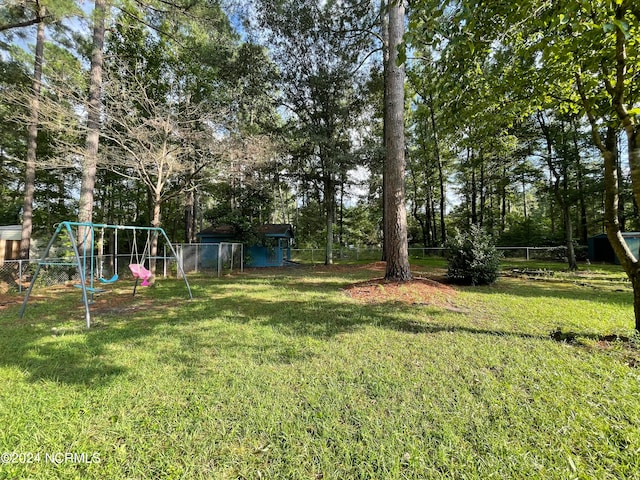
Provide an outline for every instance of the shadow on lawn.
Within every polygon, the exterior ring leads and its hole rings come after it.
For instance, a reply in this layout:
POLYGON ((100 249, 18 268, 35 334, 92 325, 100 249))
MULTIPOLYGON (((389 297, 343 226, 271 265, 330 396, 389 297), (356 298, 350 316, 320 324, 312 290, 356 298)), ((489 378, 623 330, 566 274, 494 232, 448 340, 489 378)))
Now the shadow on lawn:
MULTIPOLYGON (((47 304, 34 305, 35 315, 43 315, 39 322, 17 322, 13 326, 2 319, 4 333, 0 341, 0 365, 15 366, 28 374, 31 381, 45 380, 94 386, 108 384, 116 377, 127 373, 128 369, 115 355, 111 345, 130 344, 132 349, 152 349, 157 340, 170 339, 165 350, 152 350, 158 363, 200 371, 203 357, 232 356, 251 359, 257 363, 289 363, 306 360, 313 355, 313 348, 296 339, 303 337, 325 340, 370 326, 414 334, 434 334, 454 332, 491 336, 512 336, 526 339, 554 341, 552 337, 524 332, 481 328, 462 325, 454 319, 467 313, 453 313, 437 307, 419 307, 398 303, 365 305, 336 297, 335 290, 347 283, 341 280, 324 282, 308 279, 277 281, 269 297, 262 298, 263 289, 260 284, 239 294, 233 287, 233 282, 212 282, 195 287, 197 295, 194 301, 184 300, 182 292, 173 287, 165 296, 160 290, 150 292, 144 310, 131 311, 129 315, 105 313, 97 316, 94 327, 88 331, 81 325, 58 330, 60 311, 47 313, 47 304), (270 332, 262 336, 259 329, 244 326, 269 327, 270 332), (318 296, 306 294, 317 291, 318 296), (229 328, 235 324, 243 328, 229 328)), ((503 293, 533 297, 555 297, 593 300, 591 291, 577 294, 575 290, 555 293, 533 284, 524 291, 511 286, 493 287, 484 291, 488 294, 503 293)), ((629 296, 611 292, 606 295, 626 304, 629 296)), ((591 337, 577 332, 576 336, 591 337)))
MULTIPOLYGON (((182 291, 174 294, 152 290, 133 299, 130 292, 120 296, 121 300, 111 309, 102 309, 98 306, 92 306, 92 326, 88 331, 84 325, 84 307, 75 294, 62 292, 54 299, 37 300, 28 307, 24 319, 18 319, 19 304, 1 313, 0 322, 3 334, 0 338, 0 366, 17 366, 30 382, 50 381, 91 386, 107 385, 114 377, 127 373, 128 369, 114 357, 110 345, 128 342, 134 345, 139 341, 155 334, 159 328, 165 328, 185 322, 183 316, 166 310, 168 305, 175 306, 179 300, 189 304, 182 291), (50 308, 50 303, 56 301, 64 307, 50 308), (61 322, 61 315, 66 316, 65 320, 61 322)), ((200 319, 199 315, 192 315, 192 322, 200 319)))
MULTIPOLYGON (((237 297, 230 296, 219 301, 220 306, 229 311, 243 313, 228 317, 230 321, 241 324, 256 323, 272 327, 279 332, 287 336, 308 336, 320 339, 328 339, 341 334, 353 332, 368 326, 415 334, 435 334, 445 332, 464 332, 474 334, 494 336, 513 336, 523 338, 548 340, 549 336, 530 334, 525 332, 476 328, 448 322, 446 318, 452 315, 458 316, 465 313, 452 313, 445 308, 428 306, 428 313, 423 312, 418 315, 423 321, 408 318, 416 315, 422 307, 418 307, 399 302, 390 302, 373 305, 366 305, 348 301, 342 302, 322 298, 311 302, 302 300, 296 301, 277 300, 269 301, 252 299, 249 303, 237 297)), ((307 285, 291 287, 297 290, 307 290, 307 285)))
POLYGON ((570 281, 560 281, 528 280, 518 279, 516 284, 513 279, 507 277, 499 279, 497 283, 491 286, 463 287, 467 290, 486 295, 505 294, 528 298, 552 298, 587 301, 591 302, 595 300, 623 306, 631 306, 633 302, 631 289, 620 291, 601 288, 594 286, 582 286, 570 281))

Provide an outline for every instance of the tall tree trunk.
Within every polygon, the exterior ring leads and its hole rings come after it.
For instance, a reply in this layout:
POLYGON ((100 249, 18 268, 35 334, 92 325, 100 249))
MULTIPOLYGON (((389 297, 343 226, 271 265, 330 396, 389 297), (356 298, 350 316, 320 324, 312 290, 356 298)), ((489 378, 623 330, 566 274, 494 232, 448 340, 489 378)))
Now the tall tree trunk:
POLYGON ((523 171, 521 180, 522 186, 522 193, 523 209, 523 213, 525 222, 529 221, 528 220, 528 213, 526 193, 526 177, 523 171))
POLYGON ((385 216, 387 257, 385 279, 395 281, 407 281, 411 279, 411 275, 408 252, 407 221, 405 202, 405 184, 404 180, 405 166, 404 150, 405 146, 404 123, 404 65, 397 65, 398 50, 404 31, 404 4, 402 0, 389 5, 389 57, 387 65, 386 89, 387 93, 385 117, 385 136, 386 142, 385 185, 386 189, 385 206, 385 216))
POLYGON ((479 224, 481 227, 484 226, 485 220, 486 194, 485 177, 485 164, 484 159, 483 150, 481 150, 479 156, 480 167, 479 192, 479 199, 480 207, 478 217, 479 224))
POLYGON ((584 173, 584 169, 580 155, 580 150, 578 142, 578 130, 574 117, 571 121, 572 131, 572 136, 574 153, 576 161, 577 178, 579 197, 579 214, 580 236, 581 245, 587 245, 588 241, 588 224, 586 204, 585 194, 584 173))
MULTIPOLYGON (((553 141, 550 128, 545 121, 543 114, 539 112, 538 117, 538 121, 546 143, 546 158, 548 167, 553 179, 552 185, 554 196, 561 209, 563 221, 565 242, 567 250, 567 259, 569 270, 573 271, 577 269, 577 265, 573 243, 573 232, 568 195, 568 158, 562 158, 561 171, 559 173, 553 160, 553 141), (559 188, 562 181, 562 192, 559 188)), ((565 144, 561 149, 565 152, 569 152, 565 144)), ((564 123, 561 128, 564 134, 564 123)))
POLYGON ((562 194, 557 188, 556 193, 563 212, 563 216, 565 233, 565 239, 567 250, 567 258, 569 270, 573 271, 577 270, 577 264, 573 242, 573 230, 570 205, 568 199, 568 182, 567 175, 568 177, 567 169, 563 167, 563 190, 562 194))
POLYGON ((500 210, 500 234, 504 233, 506 226, 506 207, 507 201, 506 197, 507 195, 506 188, 508 183, 507 176, 507 167, 503 166, 502 178, 500 182, 501 207, 500 210))
POLYGON ((425 219, 421 216, 420 211, 420 207, 418 199, 418 182, 416 176, 415 170, 410 161, 409 166, 409 170, 411 177, 411 182, 413 193, 413 198, 411 199, 412 211, 412 215, 415 220, 419 223, 421 229, 422 241, 424 248, 428 247, 428 228, 425 224, 425 219))
POLYGON ((578 175, 579 207, 580 240, 582 245, 587 245, 588 241, 588 220, 586 203, 585 192, 585 187, 583 171, 583 165, 578 157, 578 175))
MULTIPOLYGON (((428 104, 434 141, 434 150, 438 171, 438 175, 440 200, 440 210, 439 214, 440 224, 440 242, 443 246, 447 241, 445 219, 446 199, 445 182, 443 170, 443 164, 440 151, 439 139, 435 117, 435 112, 433 96, 431 92, 429 92, 429 100, 428 104)), ((434 227, 434 241, 435 239, 435 229, 434 227)))
POLYGON ((619 150, 616 154, 617 162, 618 189, 619 193, 618 210, 618 216, 621 230, 624 231, 626 230, 625 197, 626 197, 625 186, 625 180, 622 168, 622 163, 620 159, 619 150))
POLYGON ((475 225, 478 224, 477 199, 477 186, 476 175, 475 158, 475 154, 472 152, 470 156, 471 166, 471 199, 471 224, 475 225))
MULTIPOLYGON (((605 173, 604 179, 605 185, 605 227, 608 238, 615 253, 631 282, 634 294, 635 329, 640 331, 640 264, 631 251, 623 237, 618 218, 618 201, 619 197, 617 173, 617 141, 615 127, 608 127, 605 142, 599 145, 604 159, 605 173)), ((640 197, 640 128, 636 133, 627 134, 629 158, 633 181, 634 197, 640 197)))
POLYGON ((326 223, 325 230, 326 228, 325 249, 325 265, 329 265, 333 264, 333 240, 334 232, 335 202, 335 188, 331 172, 329 171, 325 175, 324 186, 326 223))
MULTIPOLYGON (((32 86, 32 92, 30 104, 30 118, 28 129, 25 181, 25 190, 23 207, 22 230, 20 246, 20 258, 25 259, 29 258, 32 231, 33 227, 33 207, 35 187, 36 157, 38 129, 40 105, 40 97, 44 44, 45 40, 45 22, 39 22, 37 30, 36 45, 34 65, 34 74, 32 86)), ((42 6, 37 13, 40 18, 46 16, 46 9, 42 6)))
MULTIPOLYGON (((634 124, 626 124, 625 129, 627 139, 629 163, 631 168, 632 185, 635 203, 640 204, 640 125, 634 124)), ((635 329, 640 332, 640 262, 632 255, 624 259, 627 265, 623 265, 631 280, 634 290, 635 329)), ((621 234, 615 236, 621 238, 621 234)))
POLYGON ((432 190, 430 185, 426 186, 425 212, 425 222, 427 229, 427 236, 428 246, 433 246, 434 239, 435 235, 435 231, 433 229, 433 219, 434 217, 433 202, 431 190, 432 190))
POLYGON ((342 175, 340 186, 339 222, 339 245, 342 246, 344 245, 344 203, 345 183, 345 179, 342 175))
MULTIPOLYGON (((151 238, 151 243, 149 246, 149 269, 153 275, 152 279, 149 283, 153 284, 155 280, 156 268, 157 263, 156 259, 158 252, 158 236, 156 232, 153 232, 151 238)), ((153 210, 151 224, 154 227, 161 227, 161 207, 162 205, 161 190, 156 190, 153 194, 153 210)))
POLYGON ((387 202, 387 175, 386 171, 387 157, 387 106, 388 84, 388 68, 390 51, 389 48, 389 27, 388 0, 380 0, 380 14, 382 25, 382 40, 383 62, 383 80, 384 84, 383 93, 383 149, 384 153, 382 173, 382 236, 383 238, 381 260, 386 262, 387 258, 388 246, 387 223, 386 218, 387 214, 386 210, 387 202))
MULTIPOLYGON (((94 190, 97 170, 97 158, 99 142, 101 102, 103 54, 105 30, 106 0, 95 0, 93 15, 93 35, 87 119, 86 153, 83 162, 78 217, 80 222, 91 222, 93 217, 94 190)), ((83 238, 81 230, 78 238, 83 238)))
POLYGON ((195 222, 195 192, 192 188, 187 191, 186 195, 184 208, 185 216, 185 241, 188 243, 193 243, 195 236, 194 228, 195 222))

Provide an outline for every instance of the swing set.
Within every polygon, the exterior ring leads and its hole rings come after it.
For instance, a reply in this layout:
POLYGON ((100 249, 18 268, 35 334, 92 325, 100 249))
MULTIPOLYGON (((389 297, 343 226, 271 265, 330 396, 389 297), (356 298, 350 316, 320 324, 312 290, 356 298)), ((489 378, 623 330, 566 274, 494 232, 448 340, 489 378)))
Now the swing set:
POLYGON ((118 232, 132 233, 133 238, 128 266, 135 280, 133 291, 134 297, 140 280, 140 286, 150 286, 149 281, 154 274, 144 264, 151 259, 151 246, 158 238, 163 238, 176 261, 179 272, 184 280, 190 300, 193 296, 181 263, 173 247, 164 230, 158 227, 146 227, 114 225, 64 221, 57 225, 56 229, 41 258, 38 262, 32 279, 23 301, 19 316, 23 317, 29 297, 43 266, 76 266, 80 282, 74 286, 82 290, 82 297, 85 308, 85 317, 87 328, 90 328, 91 319, 89 305, 93 302, 94 294, 106 291, 98 285, 112 284, 119 280, 118 269, 118 232), (113 246, 113 275, 106 279, 104 275, 104 255, 105 231, 113 230, 114 241, 113 246), (52 247, 62 233, 66 233, 69 238, 73 255, 71 259, 60 259, 51 257, 52 247), (140 254, 137 242, 137 232, 146 232, 146 243, 140 254), (100 233, 99 239, 96 246, 96 230, 100 233))

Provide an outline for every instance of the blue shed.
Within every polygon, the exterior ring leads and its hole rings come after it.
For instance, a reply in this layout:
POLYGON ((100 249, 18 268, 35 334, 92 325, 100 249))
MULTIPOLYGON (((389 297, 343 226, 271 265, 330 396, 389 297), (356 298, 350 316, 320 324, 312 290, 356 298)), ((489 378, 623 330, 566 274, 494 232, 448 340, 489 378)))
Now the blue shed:
MULTIPOLYGON (((251 267, 276 267, 283 266, 291 257, 291 245, 294 234, 292 225, 288 224, 265 224, 257 227, 256 232, 258 241, 251 245, 246 246, 245 252, 246 256, 246 266, 251 267)), ((240 242, 239 233, 232 225, 223 225, 218 227, 211 227, 202 231, 197 234, 201 243, 240 242)))
MULTIPOLYGON (((607 234, 603 233, 590 237, 588 240, 588 257, 591 262, 602 262, 619 264, 619 260, 615 254, 607 236, 607 234)), ((640 232, 623 232, 622 234, 625 241, 633 254, 638 258, 640 258, 640 232)))

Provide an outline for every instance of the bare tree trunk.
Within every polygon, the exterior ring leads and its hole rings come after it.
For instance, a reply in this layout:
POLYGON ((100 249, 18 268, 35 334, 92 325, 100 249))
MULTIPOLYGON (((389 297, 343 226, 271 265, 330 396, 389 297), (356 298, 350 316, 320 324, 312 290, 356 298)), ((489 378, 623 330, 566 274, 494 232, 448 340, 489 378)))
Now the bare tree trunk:
POLYGON ((580 240, 583 245, 587 245, 588 241, 588 227, 586 203, 584 187, 584 176, 583 167, 580 156, 580 150, 578 142, 578 129, 574 118, 571 122, 573 146, 576 162, 579 199, 579 220, 580 240))
POLYGON ((479 194, 479 199, 480 207, 478 215, 478 221, 480 226, 483 227, 485 222, 485 216, 486 198, 485 173, 485 169, 484 154, 481 148, 478 159, 480 163, 479 169, 480 167, 479 175, 480 175, 478 192, 479 194))
POLYGON ((344 239, 344 205, 345 179, 343 174, 340 183, 340 194, 339 215, 338 219, 339 223, 339 232, 338 236, 339 240, 339 246, 345 246, 344 239))
MULTIPOLYGON (((558 203, 561 209, 563 222, 565 242, 567 250, 567 259, 569 270, 573 271, 577 270, 577 265, 573 243, 573 230, 571 216, 571 206, 568 199, 568 158, 562 158, 561 169, 559 173, 553 161, 553 141, 550 128, 546 123, 543 115, 540 112, 537 119, 546 142, 546 158, 548 167, 553 179, 552 185, 554 196, 558 203), (562 180, 562 192, 560 189, 560 183, 562 180)), ((565 147, 564 152, 569 151, 565 147)), ((562 127, 564 133, 564 123, 562 127)))
MULTIPOLYGON (((99 142, 100 128, 103 53, 105 30, 106 0, 95 0, 94 5, 93 19, 94 23, 93 30, 93 46, 90 73, 89 95, 87 119, 86 153, 83 162, 78 217, 80 222, 91 222, 93 217, 94 190, 97 170, 97 158, 99 142)), ((79 233, 79 238, 83 238, 82 229, 79 233)))
POLYGON ((425 218, 426 230, 428 246, 433 246, 435 235, 435 230, 433 229, 434 221, 433 222, 434 217, 433 202, 431 190, 432 190, 430 184, 427 187, 427 193, 425 201, 425 218))
POLYGON ((326 218, 325 258, 325 265, 329 265, 333 264, 333 245, 335 206, 335 190, 331 172, 327 172, 327 177, 324 182, 324 187, 326 218))
POLYGON ((413 197, 411 202, 412 206, 412 215, 415 220, 420 224, 423 245, 425 248, 429 246, 428 243, 428 228, 425 224, 425 219, 420 215, 419 206, 418 195, 417 180, 415 170, 410 161, 409 166, 409 170, 411 177, 411 182, 413 194, 413 197))
POLYGON ((195 192, 193 189, 189 189, 186 194, 185 205, 184 209, 185 215, 185 241, 188 243, 193 243, 195 236, 194 228, 195 222, 195 192))
POLYGON ((503 166, 502 180, 501 178, 500 185, 501 204, 500 211, 500 234, 504 233, 506 226, 506 195, 507 197, 506 188, 508 183, 507 176, 507 168, 503 166))
MULTIPOLYGON (((436 125, 433 96, 431 92, 429 94, 429 109, 434 141, 434 148, 438 171, 440 202, 440 228, 441 232, 440 239, 440 244, 445 245, 447 238, 446 234, 445 217, 446 196, 445 187, 445 181, 443 171, 443 166, 440 151, 439 139, 436 125)), ((435 233, 436 231, 434 227, 434 241, 436 236, 435 233)))
MULTIPOLYGON (((156 266, 156 259, 158 251, 158 235, 154 231, 149 248, 149 269, 153 275, 151 282, 153 284, 155 280, 156 266)), ((151 223, 153 227, 160 227, 161 223, 161 207, 162 203, 161 194, 161 190, 154 192, 153 201, 153 214, 151 223)))
POLYGON ((471 222, 474 226, 478 224, 477 194, 476 167, 475 164, 475 155, 472 151, 470 157, 472 173, 471 178, 471 222))
POLYGON ((404 65, 397 65, 398 47, 401 43, 404 30, 404 2, 400 1, 389 5, 389 59, 387 64, 386 91, 387 92, 385 118, 386 161, 385 165, 386 193, 384 210, 385 217, 387 257, 385 279, 396 281, 407 281, 412 278, 411 274, 408 254, 407 217, 405 203, 405 184, 404 179, 405 169, 404 100, 404 65))
MULTIPOLYGON (((22 230, 20 248, 20 258, 25 259, 29 258, 31 239, 33 224, 33 206, 35 187, 36 155, 39 117, 41 83, 44 45, 45 39, 45 22, 39 22, 37 31, 35 57, 34 64, 34 76, 32 86, 32 95, 30 105, 30 121, 28 127, 28 132, 25 179, 25 191, 23 207, 22 230)), ((44 17, 46 14, 46 9, 42 6, 38 12, 38 17, 44 17)))
MULTIPOLYGON (((632 284, 634 295, 635 330, 640 331, 640 264, 628 247, 622 235, 618 218, 618 201, 619 195, 617 173, 617 158, 616 133, 614 127, 608 127, 605 143, 606 147, 601 149, 604 160, 605 172, 605 226, 607 235, 614 251, 632 284)), ((632 174, 634 190, 640 190, 640 128, 635 132, 628 133, 627 139, 629 143, 629 158, 632 174)), ((634 191, 634 196, 639 195, 640 191, 634 191)))
POLYGON ((622 168, 622 163, 620 160, 620 156, 619 151, 616 152, 617 164, 618 186, 619 197, 618 208, 618 216, 621 230, 624 231, 626 230, 625 199, 626 195, 625 191, 625 179, 622 168))
MULTIPOLYGON (((627 135, 628 155, 631 171, 634 198, 636 203, 640 204, 640 125, 630 125, 625 125, 625 130, 627 135)), ((636 261, 629 261, 628 257, 624 260, 627 264, 625 268, 631 280, 633 286, 634 294, 635 329, 640 332, 640 262, 632 256, 630 257, 636 261)))
POLYGON ((388 244, 387 225, 386 218, 387 214, 386 210, 387 200, 387 175, 386 171, 387 157, 387 150, 386 146, 387 136, 387 96, 389 53, 389 17, 388 13, 387 0, 380 0, 380 14, 382 22, 382 39, 383 61, 383 80, 384 84, 383 95, 383 150, 385 153, 383 160, 382 185, 382 233, 383 239, 381 261, 387 261, 388 244))

